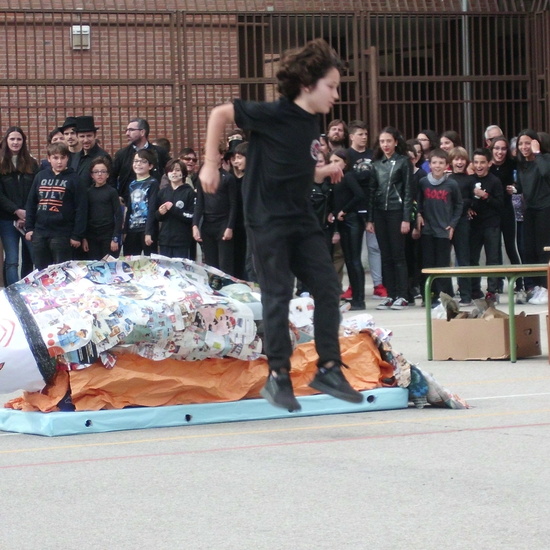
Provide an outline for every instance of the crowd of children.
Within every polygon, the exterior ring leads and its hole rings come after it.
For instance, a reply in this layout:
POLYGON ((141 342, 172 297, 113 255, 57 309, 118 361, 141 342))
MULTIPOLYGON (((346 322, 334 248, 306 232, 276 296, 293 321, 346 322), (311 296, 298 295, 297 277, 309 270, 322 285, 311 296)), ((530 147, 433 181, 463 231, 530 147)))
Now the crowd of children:
MULTIPOLYGON (((322 157, 318 162, 333 162, 345 168, 354 167, 326 198, 330 203, 328 219, 331 234, 334 266, 339 269, 338 243, 343 244, 342 230, 349 232, 359 212, 362 225, 366 227, 368 257, 374 288, 373 298, 383 298, 376 308, 400 310, 414 304, 423 285, 422 268, 456 265, 479 265, 483 252, 487 265, 503 265, 503 247, 511 264, 548 262, 550 255, 543 250, 550 242, 550 229, 547 225, 550 188, 550 135, 529 130, 522 131, 511 144, 497 125, 487 127, 484 146, 475 149, 470 158, 456 131, 444 131, 439 138, 432 130, 422 130, 416 137, 405 142, 399 131, 391 126, 381 130, 374 142, 374 149, 367 149, 367 140, 357 141, 366 135, 366 126, 360 121, 351 122, 348 129, 344 121, 331 121, 321 141, 322 157), (354 207, 348 212, 336 205, 335 198, 345 191, 348 199, 354 207), (355 208, 352 199, 368 204, 365 210, 355 208), (377 244, 373 250, 369 245, 368 236, 377 244), (376 278, 381 263, 382 280, 376 278), (349 178, 355 179, 356 186, 350 185, 349 178), (335 125, 342 131, 333 132, 335 125)), ((482 291, 480 279, 459 278, 456 290, 450 280, 439 279, 434 283, 431 307, 437 304, 440 291, 456 297, 462 306, 470 306, 475 299, 484 297, 496 302, 504 281, 488 277, 486 292, 482 291)), ((341 246, 351 285, 341 298, 350 302, 351 309, 364 309, 364 285, 354 266, 361 262, 363 230, 355 232, 354 246, 341 246)), ((544 304, 549 299, 544 279, 518 279, 515 290, 518 303, 544 304)), ((318 202, 319 195, 314 186, 311 200, 318 202)))
POLYGON ((203 260, 239 278, 254 280, 253 265, 247 244, 242 201, 240 190, 246 165, 246 143, 241 132, 233 136, 227 146, 220 144, 220 178, 226 183, 214 198, 203 194, 198 176, 198 156, 192 148, 185 147, 176 159, 169 159, 170 142, 162 138, 153 143, 149 142, 147 120, 136 118, 131 120, 126 131, 129 144, 112 157, 99 147, 94 119, 90 116, 70 117, 48 135, 47 157, 39 163, 29 153, 25 131, 18 127, 9 127, 0 143, 0 236, 5 255, 3 276, 6 287, 38 268, 72 259, 99 260, 107 256, 132 255, 159 253, 166 256, 195 259, 197 242, 201 243, 203 260))

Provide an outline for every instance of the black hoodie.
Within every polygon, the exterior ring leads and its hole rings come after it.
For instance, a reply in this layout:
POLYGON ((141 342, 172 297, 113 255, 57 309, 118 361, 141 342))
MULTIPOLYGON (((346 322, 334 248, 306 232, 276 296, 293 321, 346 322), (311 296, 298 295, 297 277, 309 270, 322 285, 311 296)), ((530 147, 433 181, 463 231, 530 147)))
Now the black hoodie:
POLYGON ((87 192, 73 168, 68 168, 59 174, 55 174, 51 168, 47 168, 36 174, 26 205, 26 231, 33 231, 41 236, 50 237, 66 236, 74 240, 81 241, 85 233, 87 216, 87 192))

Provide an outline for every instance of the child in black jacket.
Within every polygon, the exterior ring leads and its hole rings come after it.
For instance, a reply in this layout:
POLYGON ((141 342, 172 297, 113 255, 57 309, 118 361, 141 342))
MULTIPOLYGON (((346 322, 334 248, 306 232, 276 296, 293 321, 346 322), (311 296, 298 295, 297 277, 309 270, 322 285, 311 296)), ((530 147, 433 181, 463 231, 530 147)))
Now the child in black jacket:
POLYGON ((187 166, 177 158, 168 162, 166 169, 166 174, 169 180, 169 185, 160 189, 156 199, 156 204, 151 207, 150 214, 161 224, 158 241, 160 254, 170 257, 185 258, 190 258, 190 248, 193 241, 192 226, 196 196, 194 188, 186 182, 187 174, 187 166))

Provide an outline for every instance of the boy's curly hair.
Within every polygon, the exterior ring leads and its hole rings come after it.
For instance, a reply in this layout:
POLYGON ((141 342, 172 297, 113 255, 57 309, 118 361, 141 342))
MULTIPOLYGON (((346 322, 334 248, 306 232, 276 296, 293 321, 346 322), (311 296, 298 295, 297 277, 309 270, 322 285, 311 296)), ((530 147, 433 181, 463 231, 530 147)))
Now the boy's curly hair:
POLYGON ((314 86, 331 68, 335 68, 341 73, 344 68, 344 64, 334 49, 324 40, 319 38, 306 43, 302 48, 287 51, 282 55, 280 68, 276 75, 278 82, 278 90, 281 95, 292 101, 298 97, 303 87, 314 86))

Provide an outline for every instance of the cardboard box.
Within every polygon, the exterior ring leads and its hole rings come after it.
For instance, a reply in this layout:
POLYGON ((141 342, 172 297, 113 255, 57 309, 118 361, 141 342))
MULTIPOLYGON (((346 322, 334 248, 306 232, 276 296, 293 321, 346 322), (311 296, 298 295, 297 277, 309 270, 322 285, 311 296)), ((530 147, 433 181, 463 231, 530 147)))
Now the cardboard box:
MULTIPOLYGON (((449 321, 432 319, 433 355, 433 360, 470 360, 505 359, 510 357, 509 326, 509 319, 453 319, 449 321)), ((517 353, 517 358, 536 356, 541 354, 540 330, 540 320, 538 315, 521 315, 515 316, 517 353)))

